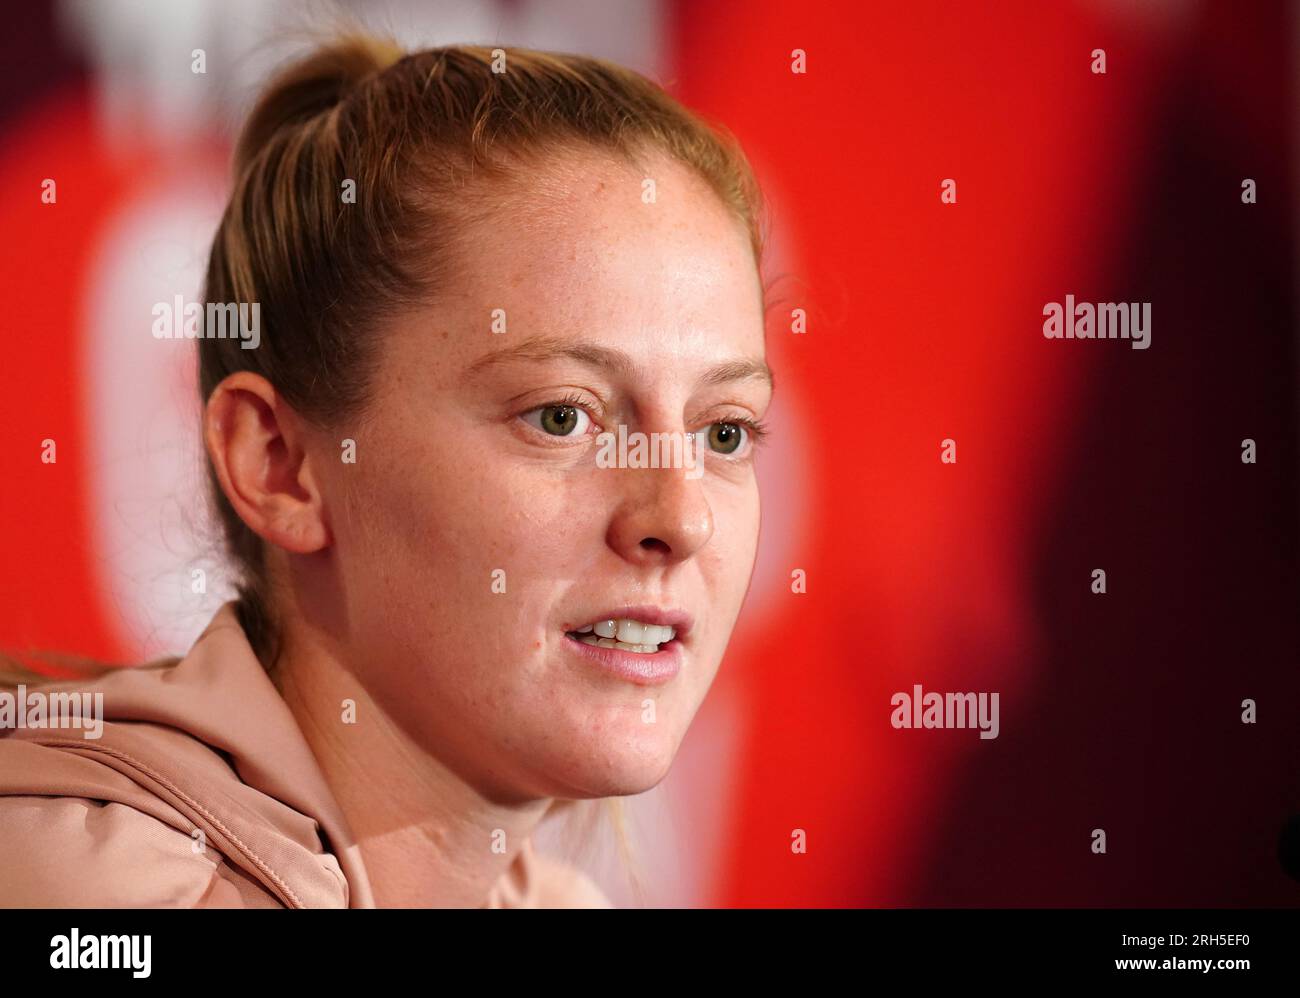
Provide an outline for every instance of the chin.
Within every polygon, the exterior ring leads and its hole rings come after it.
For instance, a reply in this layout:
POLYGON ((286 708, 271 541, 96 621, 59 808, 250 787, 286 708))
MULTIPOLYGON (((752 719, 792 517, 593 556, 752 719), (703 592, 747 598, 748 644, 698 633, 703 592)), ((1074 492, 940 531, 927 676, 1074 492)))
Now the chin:
POLYGON ((667 776, 676 754, 677 739, 666 732, 643 733, 638 736, 625 733, 621 738, 616 736, 599 744, 590 744, 577 737, 571 744, 584 745, 581 756, 555 771, 557 787, 552 796, 583 798, 636 795, 654 788, 667 776))

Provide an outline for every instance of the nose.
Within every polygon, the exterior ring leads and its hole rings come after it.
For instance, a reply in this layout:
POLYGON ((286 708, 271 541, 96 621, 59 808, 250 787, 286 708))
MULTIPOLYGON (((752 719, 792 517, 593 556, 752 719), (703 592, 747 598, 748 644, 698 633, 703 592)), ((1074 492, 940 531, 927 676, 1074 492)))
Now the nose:
POLYGON ((712 513, 700 479, 689 478, 683 468, 624 468, 607 470, 609 474, 621 476, 624 487, 622 500, 609 526, 608 543, 624 560, 637 565, 667 565, 690 558, 708 542, 714 530, 712 513))

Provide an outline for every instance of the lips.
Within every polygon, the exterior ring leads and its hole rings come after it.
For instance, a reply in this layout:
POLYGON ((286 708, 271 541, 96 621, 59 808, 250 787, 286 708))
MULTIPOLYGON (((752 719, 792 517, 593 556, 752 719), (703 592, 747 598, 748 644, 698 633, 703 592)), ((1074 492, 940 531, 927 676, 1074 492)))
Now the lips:
POLYGON ((665 645, 682 639, 691 629, 693 619, 683 610, 644 605, 617 607, 598 612, 576 628, 565 626, 566 634, 575 640, 588 645, 644 655, 655 654, 665 645))

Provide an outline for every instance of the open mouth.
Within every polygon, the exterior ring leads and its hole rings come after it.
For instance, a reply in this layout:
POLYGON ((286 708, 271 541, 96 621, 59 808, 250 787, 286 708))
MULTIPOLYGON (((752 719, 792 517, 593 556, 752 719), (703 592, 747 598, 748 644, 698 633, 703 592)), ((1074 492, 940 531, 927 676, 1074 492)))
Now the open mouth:
POLYGON ((631 618, 617 618, 597 621, 566 633, 575 640, 586 644, 638 654, 649 655, 656 654, 667 644, 676 639, 676 631, 672 626, 648 624, 631 618))

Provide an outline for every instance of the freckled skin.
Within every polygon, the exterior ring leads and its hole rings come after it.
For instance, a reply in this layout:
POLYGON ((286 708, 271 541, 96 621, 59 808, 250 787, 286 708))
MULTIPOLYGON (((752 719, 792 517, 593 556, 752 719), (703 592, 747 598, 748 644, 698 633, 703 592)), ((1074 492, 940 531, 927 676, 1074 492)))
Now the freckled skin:
MULTIPOLYGON (((719 667, 752 572, 759 528, 759 500, 752 462, 709 453, 703 477, 691 481, 680 469, 609 469, 596 466, 594 433, 626 424, 629 432, 697 431, 737 414, 761 420, 771 398, 768 385, 759 380, 701 386, 699 374, 722 362, 765 357, 759 278, 745 232, 703 181, 670 161, 651 158, 645 166, 657 184, 657 203, 641 202, 643 171, 591 153, 548 158, 511 196, 511 209, 474 232, 464 254, 465 276, 443 300, 399 319, 384 340, 372 407, 350 432, 360 457, 355 465, 320 460, 336 567, 345 593, 348 653, 374 697, 417 742, 474 783, 505 797, 587 797, 642 793, 662 780, 719 667), (665 686, 643 687, 606 674, 565 647, 564 632, 592 621, 586 616, 624 602, 684 607, 696 618, 679 674, 665 686), (472 362, 540 333, 624 350, 636 364, 629 374, 600 371, 568 359, 502 365, 483 381, 465 375, 472 362), (608 403, 587 430, 559 444, 518 417, 576 391, 608 403), (507 334, 493 335, 490 316, 499 307, 509 317, 507 334), (642 722, 645 699, 655 700, 655 724, 642 722), (492 591, 495 569, 505 571, 505 593, 492 591)), ((321 454, 338 445, 322 436, 321 454)))

